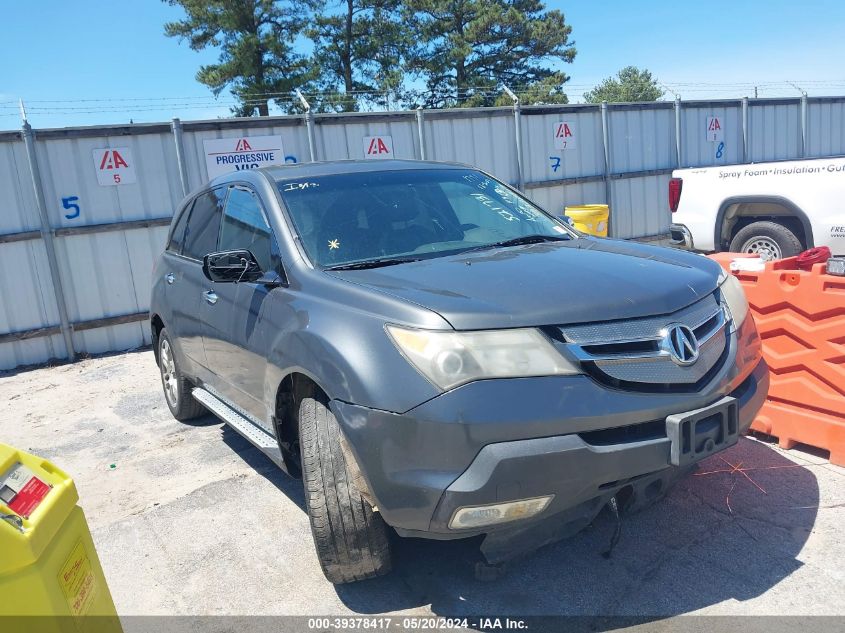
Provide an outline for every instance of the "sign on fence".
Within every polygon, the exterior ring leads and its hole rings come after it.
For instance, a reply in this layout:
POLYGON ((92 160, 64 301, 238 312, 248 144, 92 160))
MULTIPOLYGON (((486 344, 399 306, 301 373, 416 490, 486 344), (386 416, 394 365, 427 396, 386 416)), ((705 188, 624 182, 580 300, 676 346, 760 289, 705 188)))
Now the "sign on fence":
POLYGON ((363 145, 364 157, 367 159, 385 159, 394 158, 392 135, 386 135, 384 136, 367 136, 363 138, 363 145))
POLYGON ((554 124, 554 145, 556 149, 564 150, 576 148, 576 138, 573 124, 566 122, 558 122, 554 124))
POLYGON ((232 171, 258 168, 273 165, 285 165, 285 157, 281 136, 271 136, 239 137, 220 139, 203 140, 203 144, 206 157, 207 172, 210 179, 232 171))
POLYGON ((123 147, 119 148, 95 148, 92 153, 98 184, 102 186, 112 186, 129 184, 137 182, 134 161, 130 147, 123 147))
POLYGON ((724 128, 720 117, 711 116, 707 118, 707 124, 706 139, 711 142, 720 142, 724 140, 724 128))

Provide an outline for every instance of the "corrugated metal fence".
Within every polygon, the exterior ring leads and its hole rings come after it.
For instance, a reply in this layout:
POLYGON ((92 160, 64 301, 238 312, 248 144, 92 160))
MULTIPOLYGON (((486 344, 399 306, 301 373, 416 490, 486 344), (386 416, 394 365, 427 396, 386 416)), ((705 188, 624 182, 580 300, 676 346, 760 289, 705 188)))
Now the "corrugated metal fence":
POLYGON ((611 234, 625 239, 665 233, 670 220, 665 200, 669 174, 677 166, 702 166, 845 154, 845 98, 806 98, 549 106, 282 117, 88 127, 0 133, 0 331, 0 369, 93 353, 127 349, 149 343, 147 316, 152 260, 163 247, 170 216, 184 194, 207 180, 204 139, 280 135, 288 162, 363 157, 363 136, 390 135, 396 157, 457 161, 472 164, 522 188, 536 202, 553 213, 572 203, 610 203, 612 210, 611 234), (101 187, 92 160, 95 149, 130 148, 136 183, 101 187), (557 148, 554 135, 561 122, 566 122, 572 134, 565 149, 557 148), (707 125, 717 116, 722 131, 717 141, 707 140, 707 125))

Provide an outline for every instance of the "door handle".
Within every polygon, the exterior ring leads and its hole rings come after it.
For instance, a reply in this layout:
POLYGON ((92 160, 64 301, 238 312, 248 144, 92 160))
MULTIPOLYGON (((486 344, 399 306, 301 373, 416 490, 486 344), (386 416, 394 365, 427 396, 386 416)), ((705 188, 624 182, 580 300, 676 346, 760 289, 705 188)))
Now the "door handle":
POLYGON ((171 285, 175 282, 175 276, 171 271, 164 276, 164 278, 167 284, 171 285))
POLYGON ((207 291, 203 292, 203 296, 206 302, 212 305, 216 304, 218 300, 218 296, 212 289, 207 291))

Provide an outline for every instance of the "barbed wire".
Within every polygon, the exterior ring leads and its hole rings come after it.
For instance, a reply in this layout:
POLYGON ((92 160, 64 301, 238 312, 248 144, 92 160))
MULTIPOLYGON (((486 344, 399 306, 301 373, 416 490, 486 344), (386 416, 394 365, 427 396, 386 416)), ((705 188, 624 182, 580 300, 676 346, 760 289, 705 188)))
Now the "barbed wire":
MULTIPOLYGON (((114 96, 25 100, 27 113, 35 115, 125 114, 182 111, 224 111, 230 115, 232 110, 269 105, 270 109, 283 111, 300 108, 298 98, 290 92, 263 92, 236 96, 230 93, 224 96, 208 95, 175 96, 159 95, 120 97, 114 96)), ((485 85, 474 85, 461 88, 460 92, 431 90, 419 87, 390 90, 357 89, 349 91, 336 90, 304 91, 302 95, 317 108, 354 100, 362 109, 372 111, 389 107, 408 108, 410 104, 438 102, 444 105, 459 105, 478 100, 489 102, 501 98, 504 94, 501 86, 485 85)), ((673 95, 710 93, 726 98, 761 94, 767 96, 797 95, 798 91, 845 88, 845 79, 828 78, 825 79, 704 82, 661 80, 659 86, 673 95)), ((564 94, 577 101, 586 92, 595 88, 594 84, 564 82, 558 86, 539 84, 508 86, 512 91, 521 96, 538 100, 564 94)), ((0 100, 0 117, 11 118, 19 116, 19 100, 0 100)))

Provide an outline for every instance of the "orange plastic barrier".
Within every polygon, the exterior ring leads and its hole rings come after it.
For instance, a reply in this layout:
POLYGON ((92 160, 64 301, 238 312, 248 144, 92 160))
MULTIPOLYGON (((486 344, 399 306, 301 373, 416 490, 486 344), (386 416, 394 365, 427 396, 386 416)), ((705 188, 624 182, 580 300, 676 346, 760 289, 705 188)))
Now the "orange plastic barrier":
MULTIPOLYGON (((767 401, 752 425, 752 429, 777 437, 781 446, 788 449, 800 442, 830 451, 830 462, 845 467, 845 278, 826 274, 826 264, 814 264, 811 271, 798 270, 796 257, 766 263, 764 272, 738 271, 734 273, 743 285, 763 343, 763 353, 771 371, 771 383, 767 401)), ((710 256, 729 272, 731 261, 744 257, 735 253, 719 253, 710 256)))

